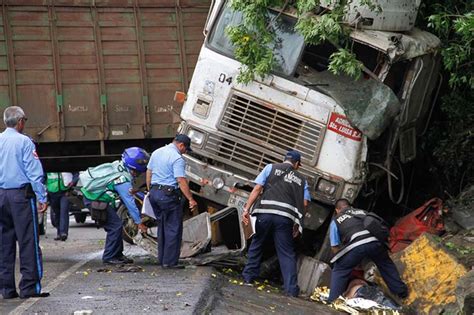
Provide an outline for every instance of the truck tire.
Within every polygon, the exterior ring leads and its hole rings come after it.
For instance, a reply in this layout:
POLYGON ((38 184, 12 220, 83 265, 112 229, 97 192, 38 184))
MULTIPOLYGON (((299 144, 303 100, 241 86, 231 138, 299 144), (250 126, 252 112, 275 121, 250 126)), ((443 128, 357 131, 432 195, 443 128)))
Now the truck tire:
POLYGON ((75 214, 74 216, 76 223, 85 223, 87 215, 88 214, 82 213, 78 214, 75 214))

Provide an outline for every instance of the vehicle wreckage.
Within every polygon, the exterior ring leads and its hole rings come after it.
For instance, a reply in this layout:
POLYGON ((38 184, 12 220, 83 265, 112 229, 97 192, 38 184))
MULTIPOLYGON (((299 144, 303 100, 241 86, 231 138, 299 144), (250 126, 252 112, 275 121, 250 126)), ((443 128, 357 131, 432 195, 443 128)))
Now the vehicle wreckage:
MULTIPOLYGON (((262 79, 257 79, 245 85, 236 81, 241 65, 234 57, 233 47, 225 33, 226 26, 242 23, 242 13, 231 10, 225 1, 213 1, 204 31, 206 36, 181 113, 182 122, 179 131, 191 137, 193 153, 185 155, 187 165, 186 172, 190 187, 199 204, 199 215, 184 222, 182 257, 195 264, 204 264, 240 255, 245 248, 246 234, 240 220, 242 209, 254 185, 253 180, 266 164, 279 162, 288 149, 298 150, 302 155, 301 173, 306 176, 311 192, 312 201, 306 210, 304 221, 304 240, 312 250, 311 255, 322 261, 328 261, 329 250, 327 231, 334 202, 341 197, 353 201, 365 186, 369 186, 382 176, 386 176, 390 198, 397 204, 403 196, 403 188, 396 197, 391 183, 397 178, 392 165, 396 165, 399 173, 403 164, 416 158, 416 139, 426 131, 438 87, 439 53, 440 40, 432 34, 412 27, 403 33, 386 30, 374 30, 363 26, 353 30, 350 35, 354 52, 366 68, 365 76, 358 80, 328 73, 328 59, 336 48, 326 43, 318 45, 305 44, 302 36, 294 30, 296 20, 294 12, 269 10, 277 38, 274 49, 277 62, 275 72, 262 79)), ((141 236, 128 224, 128 233, 134 237, 135 242, 156 256, 156 239, 148 235, 141 236)), ((395 1, 391 6, 404 5, 395 1)))

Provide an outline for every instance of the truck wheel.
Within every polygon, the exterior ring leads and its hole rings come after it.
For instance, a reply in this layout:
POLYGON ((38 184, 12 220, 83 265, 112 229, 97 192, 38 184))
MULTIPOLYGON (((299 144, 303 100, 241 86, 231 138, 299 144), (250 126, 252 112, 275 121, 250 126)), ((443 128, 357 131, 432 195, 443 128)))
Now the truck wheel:
POLYGON ((74 216, 76 223, 85 223, 87 215, 82 213, 78 214, 75 214, 74 216))

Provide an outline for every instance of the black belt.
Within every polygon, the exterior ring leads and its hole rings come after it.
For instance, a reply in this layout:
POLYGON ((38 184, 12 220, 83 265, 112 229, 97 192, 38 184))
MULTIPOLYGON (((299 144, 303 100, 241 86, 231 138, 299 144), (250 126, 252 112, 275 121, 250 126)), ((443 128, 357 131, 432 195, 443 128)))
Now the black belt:
POLYGON ((0 188, 0 189, 7 190, 23 190, 29 188, 29 185, 30 185, 31 188, 31 184, 30 184, 25 184, 21 186, 16 188, 0 188))
POLYGON ((180 189, 174 186, 158 184, 153 184, 152 183, 151 188, 155 188, 159 190, 166 190, 168 191, 180 189))

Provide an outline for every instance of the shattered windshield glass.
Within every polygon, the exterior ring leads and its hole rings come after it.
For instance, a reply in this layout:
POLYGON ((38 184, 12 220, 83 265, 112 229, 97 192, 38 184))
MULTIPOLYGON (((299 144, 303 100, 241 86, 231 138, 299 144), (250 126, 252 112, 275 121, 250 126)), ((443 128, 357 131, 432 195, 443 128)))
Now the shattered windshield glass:
POLYGON ((371 79, 366 79, 362 78, 358 80, 342 75, 334 75, 327 71, 318 72, 302 66, 303 70, 299 71, 299 78, 294 80, 301 84, 318 91, 331 97, 344 109, 344 112, 351 124, 372 140, 377 139, 390 124, 395 116, 399 113, 401 106, 397 97, 390 88, 381 82, 371 79))
MULTIPOLYGON (((275 30, 276 38, 272 48, 276 62, 275 68, 275 72, 288 76, 292 74, 296 68, 301 52, 304 46, 304 38, 294 30, 295 19, 283 14, 269 10, 269 18, 273 21, 272 26, 275 30)), ((227 26, 241 25, 242 21, 242 13, 233 10, 225 5, 216 24, 209 37, 209 45, 216 50, 223 54, 234 58, 234 47, 230 41, 225 31, 227 26)))

